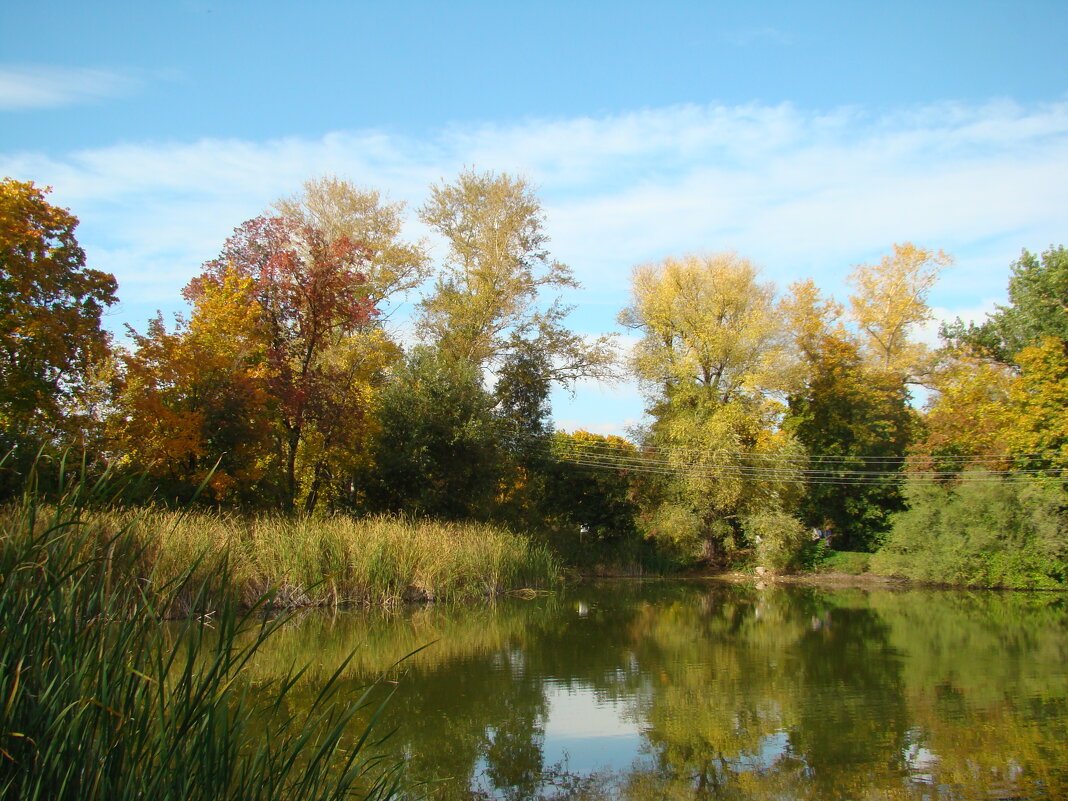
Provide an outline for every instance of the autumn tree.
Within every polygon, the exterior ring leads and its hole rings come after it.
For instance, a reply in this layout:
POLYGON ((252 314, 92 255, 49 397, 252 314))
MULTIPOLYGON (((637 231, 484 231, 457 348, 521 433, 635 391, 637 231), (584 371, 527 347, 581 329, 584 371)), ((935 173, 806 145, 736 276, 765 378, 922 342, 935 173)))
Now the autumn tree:
POLYGON ((1014 400, 1017 378, 1009 367, 966 350, 943 349, 941 358, 929 381, 933 393, 924 407, 923 422, 923 437, 910 448, 909 468, 914 471, 936 471, 953 474, 968 466, 981 466, 987 469, 1008 469, 1012 462, 1004 458, 1011 450, 1018 422, 1014 400))
POLYGON ((273 207, 276 212, 298 226, 315 230, 327 241, 340 241, 342 237, 363 247, 365 259, 363 265, 366 296, 382 313, 401 296, 419 286, 428 277, 431 265, 423 242, 407 242, 402 239, 404 202, 390 202, 375 189, 361 188, 350 182, 331 176, 306 180, 301 193, 276 202, 273 207))
POLYGON ((855 291, 850 297, 852 318, 864 338, 864 349, 869 360, 883 372, 895 372, 913 381, 927 371, 927 348, 912 338, 916 327, 930 320, 932 315, 927 298, 941 270, 954 262, 952 258, 940 250, 934 251, 906 243, 893 245, 893 254, 884 257, 878 264, 861 264, 854 267, 848 279, 855 291))
POLYGON ((659 455, 657 469, 669 475, 665 480, 646 482, 643 497, 645 532, 677 548, 683 556, 717 559, 747 545, 746 521, 755 515, 788 510, 797 480, 789 458, 800 453, 795 441, 775 431, 782 409, 768 394, 779 385, 784 346, 772 285, 760 282, 754 264, 732 253, 674 259, 635 268, 632 281, 632 302, 620 315, 620 321, 642 335, 632 358, 632 369, 650 393, 653 421, 643 442, 659 455), (786 469, 766 469, 782 461, 786 469))
POLYGON ((552 382, 570 382, 582 377, 608 377, 615 354, 606 336, 590 341, 565 327, 564 321, 571 309, 558 298, 545 299, 544 294, 579 287, 570 268, 550 256, 541 205, 531 186, 522 178, 465 170, 453 184, 433 185, 430 198, 419 212, 422 221, 444 238, 448 249, 443 268, 431 293, 419 304, 418 330, 425 341, 436 343, 445 354, 483 369, 497 365, 525 343, 531 343, 548 358, 552 382))
POLYGON ((632 303, 619 314, 620 323, 642 335, 632 358, 632 370, 651 390, 668 395, 693 392, 705 400, 727 403, 739 395, 762 387, 771 376, 769 368, 781 353, 780 328, 773 304, 774 290, 770 284, 759 282, 757 269, 750 261, 728 253, 665 259, 661 263, 638 266, 632 273, 632 303))
POLYGON ((1019 454, 1022 463, 1030 468, 1049 469, 1063 477, 1068 469, 1068 341, 1048 335, 1014 355, 1022 370, 1011 391, 1011 404, 1014 417, 1009 437, 1013 452, 1019 454))
POLYGON ((206 479, 205 499, 251 505, 275 498, 269 477, 272 455, 270 422, 274 404, 266 389, 266 340, 262 333, 252 278, 228 273, 219 284, 206 284, 195 299, 189 320, 179 315, 170 331, 160 315, 150 321, 144 333, 127 326, 133 348, 121 350, 121 368, 113 411, 107 426, 109 451, 116 464, 145 473, 151 480, 150 490, 169 500, 187 501, 206 479))
POLYGON ((985 440, 977 439, 976 432, 991 431, 1000 450, 1018 455, 1018 464, 1045 469, 1063 467, 1068 459, 1068 413, 1063 390, 1066 380, 1065 357, 1068 341, 1068 251, 1062 246, 1049 248, 1039 257, 1025 250, 1013 265, 1008 288, 1009 304, 998 307, 983 323, 967 325, 958 320, 941 331, 947 340, 946 352, 952 358, 964 358, 975 365, 970 376, 958 382, 972 388, 970 395, 962 398, 953 386, 943 392, 932 412, 953 402, 963 423, 946 445, 976 456, 992 449, 985 440))
POLYGON ((6 452, 16 446, 28 446, 29 450, 78 436, 94 424, 86 407, 93 388, 94 372, 107 357, 111 340, 101 328, 102 312, 115 301, 116 282, 113 275, 86 267, 86 257, 74 234, 78 218, 46 201, 48 189, 8 178, 0 182, 0 430, 0 450, 6 452))
POLYGON ((251 284, 250 294, 256 310, 254 331, 234 332, 239 336, 262 336, 264 351, 264 386, 272 401, 274 437, 282 507, 292 509, 300 497, 306 511, 315 507, 324 486, 336 478, 333 455, 350 448, 364 430, 366 401, 362 383, 383 365, 389 345, 373 335, 364 338, 377 311, 366 290, 366 266, 370 257, 365 248, 343 235, 333 240, 318 229, 279 217, 257 217, 239 226, 225 244, 219 257, 205 264, 203 273, 188 285, 184 295, 195 304, 209 291, 218 290, 234 278, 251 284))

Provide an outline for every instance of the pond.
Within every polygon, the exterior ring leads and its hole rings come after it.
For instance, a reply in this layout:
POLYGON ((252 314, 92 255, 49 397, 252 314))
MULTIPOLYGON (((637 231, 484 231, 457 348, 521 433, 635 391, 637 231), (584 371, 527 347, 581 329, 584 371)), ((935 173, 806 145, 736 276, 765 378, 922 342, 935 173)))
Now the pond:
POLYGON ((719 582, 618 581, 588 584, 529 600, 510 598, 491 605, 306 615, 287 626, 254 668, 267 675, 294 661, 313 661, 305 692, 355 648, 345 679, 353 694, 371 679, 386 675, 381 691, 393 691, 378 731, 396 730, 383 747, 405 756, 416 780, 440 779, 423 790, 433 799, 1055 799, 1068 797, 1068 597, 1055 594, 733 585, 719 582), (395 668, 391 664, 424 645, 395 668))

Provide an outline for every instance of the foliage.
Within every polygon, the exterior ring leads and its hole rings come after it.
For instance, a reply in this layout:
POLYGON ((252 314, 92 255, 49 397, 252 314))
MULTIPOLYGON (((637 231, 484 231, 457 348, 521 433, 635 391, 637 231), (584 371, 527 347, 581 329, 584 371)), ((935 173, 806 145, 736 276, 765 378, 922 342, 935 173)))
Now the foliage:
POLYGON ((748 516, 792 511, 798 499, 801 477, 796 465, 803 452, 795 438, 776 429, 779 406, 766 402, 738 400, 724 404, 691 397, 687 404, 677 395, 674 404, 657 407, 658 418, 650 428, 647 441, 661 456, 670 473, 662 478, 643 481, 640 499, 645 519, 644 530, 649 537, 667 537, 673 548, 690 549, 689 557, 715 561, 733 557, 752 543, 746 534, 743 522, 748 516))
POLYGON ((108 359, 110 337, 100 327, 103 310, 115 302, 116 281, 112 275, 85 267, 85 254, 75 238, 76 216, 47 202, 47 192, 30 183, 5 178, 0 184, 0 449, 4 454, 17 445, 29 459, 37 449, 63 439, 82 439, 94 426, 92 403, 97 375, 108 359))
POLYGON ((809 464, 813 469, 834 471, 841 478, 840 484, 821 479, 807 485, 801 514, 808 525, 833 529, 837 545, 862 549, 873 548, 888 527, 890 514, 904 508, 895 477, 878 476, 900 470, 914 425, 906 389, 899 376, 866 367, 855 343, 838 333, 822 338, 810 367, 812 376, 804 391, 789 398, 789 415, 784 424, 811 454, 809 464))
POLYGON ((981 324, 965 324, 959 320, 943 329, 943 336, 960 347, 969 347, 998 361, 1014 364, 1020 351, 1046 337, 1068 341, 1068 310, 1065 306, 1065 299, 1068 295, 1068 250, 1063 246, 1051 246, 1038 257, 1026 250, 1012 266, 1008 289, 1009 306, 1001 306, 981 324))
POLYGON ((633 469, 641 456, 635 445, 618 436, 604 436, 581 430, 570 433, 558 432, 553 436, 552 449, 557 461, 555 468, 547 471, 545 507, 549 520, 568 522, 567 541, 557 543, 558 548, 572 564, 612 566, 622 569, 632 568, 648 560, 649 554, 637 526, 638 508, 634 498, 633 469), (592 468, 582 462, 601 459, 618 462, 618 469, 592 468))
POLYGON ((1021 455, 1021 462, 1033 468, 1060 468, 1062 473, 1068 458, 1068 340, 1047 337, 1031 346, 1022 349, 1015 355, 1022 371, 1011 392, 1013 420, 1009 438, 1014 452, 1021 455))
POLYGON ((779 325, 772 305, 773 287, 757 282, 757 268, 749 261, 729 253, 699 257, 669 258, 660 263, 638 266, 632 274, 632 303, 619 314, 620 323, 639 332, 642 338, 634 352, 631 369, 654 392, 670 397, 675 390, 699 392, 706 400, 727 403, 739 395, 762 387, 780 350, 779 325))
POLYGON ((327 241, 339 241, 344 237, 364 249, 367 261, 362 267, 365 277, 365 290, 368 298, 380 311, 390 302, 416 288, 429 276, 430 263, 424 242, 410 243, 400 240, 403 218, 404 204, 387 202, 377 190, 360 188, 349 182, 332 176, 306 180, 301 194, 275 202, 274 210, 300 227, 319 231, 327 241))
POLYGON ((367 505, 370 509, 446 519, 487 519, 493 512, 505 464, 499 419, 493 415, 494 398, 482 388, 480 374, 474 365, 452 360, 436 349, 424 346, 415 348, 394 370, 382 393, 379 420, 380 429, 373 443, 373 470, 366 480, 367 505))
POLYGON ((776 431, 781 408, 765 394, 777 385, 785 348, 771 286, 757 281, 757 269, 748 261, 729 253, 701 257, 669 258, 658 264, 638 266, 632 275, 632 303, 620 315, 620 321, 643 335, 632 360, 632 369, 651 395, 653 422, 644 443, 660 454, 668 475, 640 482, 643 531, 687 558, 719 559, 737 553, 748 541, 741 521, 750 515, 786 512, 794 500, 797 476, 787 471, 764 471, 768 459, 798 454, 795 440, 776 431))
POLYGON ((893 246, 893 254, 885 257, 876 265, 856 265, 848 278, 856 293, 850 296, 852 318, 865 336, 866 355, 882 372, 897 372, 911 380, 927 372, 927 353, 924 345, 909 340, 916 326, 931 320, 932 313, 927 303, 927 297, 941 270, 953 262, 952 258, 941 251, 933 251, 907 243, 893 246))
POLYGON ((774 512, 760 512, 747 517, 743 520, 742 527, 749 540, 755 544, 756 560, 758 564, 772 573, 784 572, 800 566, 806 546, 813 542, 808 530, 796 517, 781 511, 774 512))
POLYGON ((931 383, 936 393, 925 406, 923 438, 910 449, 910 468, 951 473, 959 471, 964 457, 989 457, 985 464, 992 469, 1009 467, 998 457, 1010 452, 1011 431, 1017 424, 1017 410, 1011 400, 1017 378, 1005 366, 969 353, 954 353, 950 351, 935 371, 931 383))
MULTIPOLYGON (((336 674, 323 682, 317 695, 287 710, 301 671, 291 667, 277 679, 254 688, 246 668, 286 621, 261 614, 272 598, 264 595, 247 612, 240 612, 230 599, 217 606, 210 626, 193 616, 164 630, 158 617, 176 595, 187 595, 198 607, 205 588, 189 578, 189 564, 169 582, 151 574, 136 582, 123 572, 143 547, 124 529, 112 530, 87 517, 82 507, 87 489, 82 485, 52 510, 41 508, 32 495, 0 517, 0 659, 0 795, 5 798, 91 801, 285 798, 289 799, 392 798, 400 794, 400 763, 370 753, 383 747, 360 722, 378 717, 368 694, 352 696, 344 692, 336 674)), ((225 559, 215 577, 227 583, 225 559)))
POLYGON ((872 557, 872 572, 900 575, 922 581, 959 585, 995 587, 1044 588, 1068 586, 1068 491, 1056 483, 1041 483, 1022 478, 998 479, 976 472, 970 481, 944 486, 917 484, 908 488, 908 510, 896 516, 885 545, 872 557))
MULTIPOLYGON (((368 294, 365 269, 371 256, 367 250, 344 235, 332 240, 323 231, 279 217, 258 217, 241 225, 227 241, 218 259, 205 263, 203 273, 188 284, 185 297, 195 303, 212 291, 223 291, 232 277, 252 283, 250 293, 257 310, 254 329, 234 331, 231 335, 245 339, 261 337, 265 355, 263 383, 270 397, 276 468, 280 475, 280 505, 292 510, 300 497, 307 512, 314 508, 326 485, 346 478, 337 474, 334 451, 358 449, 366 431, 369 383, 390 358, 389 347, 381 338, 362 336, 370 330, 376 310, 368 294)), ((245 293, 230 298, 236 304, 247 302, 245 293)))
POLYGON ((259 493, 270 493, 265 477, 271 460, 270 423, 273 401, 266 389, 266 341, 258 335, 259 316, 251 280, 228 273, 220 285, 208 285, 196 299, 191 322, 178 318, 174 332, 168 332, 160 316, 150 322, 145 334, 128 329, 135 349, 121 354, 122 369, 108 426, 108 445, 116 465, 145 472, 163 498, 189 502, 202 482, 208 479, 207 499, 251 504, 259 493))
POLYGON ((862 552, 840 551, 828 551, 825 557, 815 566, 822 571, 843 573, 854 575, 859 575, 869 572, 872 554, 862 552))
POLYGON ((420 302, 419 329, 425 340, 437 344, 449 357, 483 368, 497 364, 524 343, 530 343, 548 359, 552 381, 571 382, 582 377, 609 377, 615 353, 607 336, 588 342, 562 324, 571 309, 556 299, 544 307, 541 292, 579 287, 570 268, 549 256, 541 204, 527 181, 506 174, 480 173, 467 169, 452 183, 431 187, 431 197, 420 210, 420 219, 447 240, 449 256, 431 294, 420 302))

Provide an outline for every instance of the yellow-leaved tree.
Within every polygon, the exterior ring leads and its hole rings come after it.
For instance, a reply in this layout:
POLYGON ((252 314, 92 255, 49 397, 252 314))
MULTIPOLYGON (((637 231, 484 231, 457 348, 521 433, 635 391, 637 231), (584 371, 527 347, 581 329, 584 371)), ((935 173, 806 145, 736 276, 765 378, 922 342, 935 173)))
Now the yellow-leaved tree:
POLYGON ((780 559, 781 549, 763 546, 766 537, 787 536, 791 556, 796 550, 795 534, 799 527, 787 514, 796 496, 797 476, 788 457, 801 455, 795 439, 776 430, 783 408, 769 393, 781 386, 785 345, 772 285, 759 281, 757 268, 746 259, 730 253, 673 258, 635 268, 632 277, 632 303, 620 313, 620 322, 641 334, 630 365, 650 396, 653 423, 644 439, 651 459, 649 480, 643 491, 643 523, 646 533, 677 548, 682 556, 714 560, 749 545, 775 558, 767 567, 783 568, 791 558, 780 559), (786 469, 767 469, 786 457, 786 469))
POLYGON ((877 264, 861 264, 854 267, 848 279, 855 291, 850 297, 852 318, 864 338, 865 353, 870 361, 884 372, 901 374, 906 380, 912 381, 926 374, 929 369, 929 348, 914 339, 916 328, 931 319, 933 314, 926 300, 942 269, 953 263, 952 257, 944 253, 905 243, 893 245, 893 253, 886 256, 877 264))

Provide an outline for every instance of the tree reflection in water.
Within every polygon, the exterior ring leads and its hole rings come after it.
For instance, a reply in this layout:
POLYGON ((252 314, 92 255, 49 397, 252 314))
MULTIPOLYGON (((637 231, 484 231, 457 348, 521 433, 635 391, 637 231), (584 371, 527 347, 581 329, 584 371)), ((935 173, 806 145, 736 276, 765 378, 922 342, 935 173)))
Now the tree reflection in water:
MULTIPOLYGON (((797 587, 755 587, 683 582, 617 582, 574 588, 552 597, 473 608, 450 607, 306 617, 294 623, 255 667, 266 680, 300 654, 331 670, 352 647, 357 649, 347 675, 354 689, 383 672, 398 682, 384 724, 397 730, 385 747, 404 751, 415 779, 441 779, 420 789, 434 799, 858 799, 1062 798, 1068 796, 1068 618, 1063 597, 1049 595, 873 590, 828 591, 797 587), (392 670, 395 661, 428 641, 434 643, 392 670)), ((304 692, 314 692, 316 675, 309 676, 304 692)))

